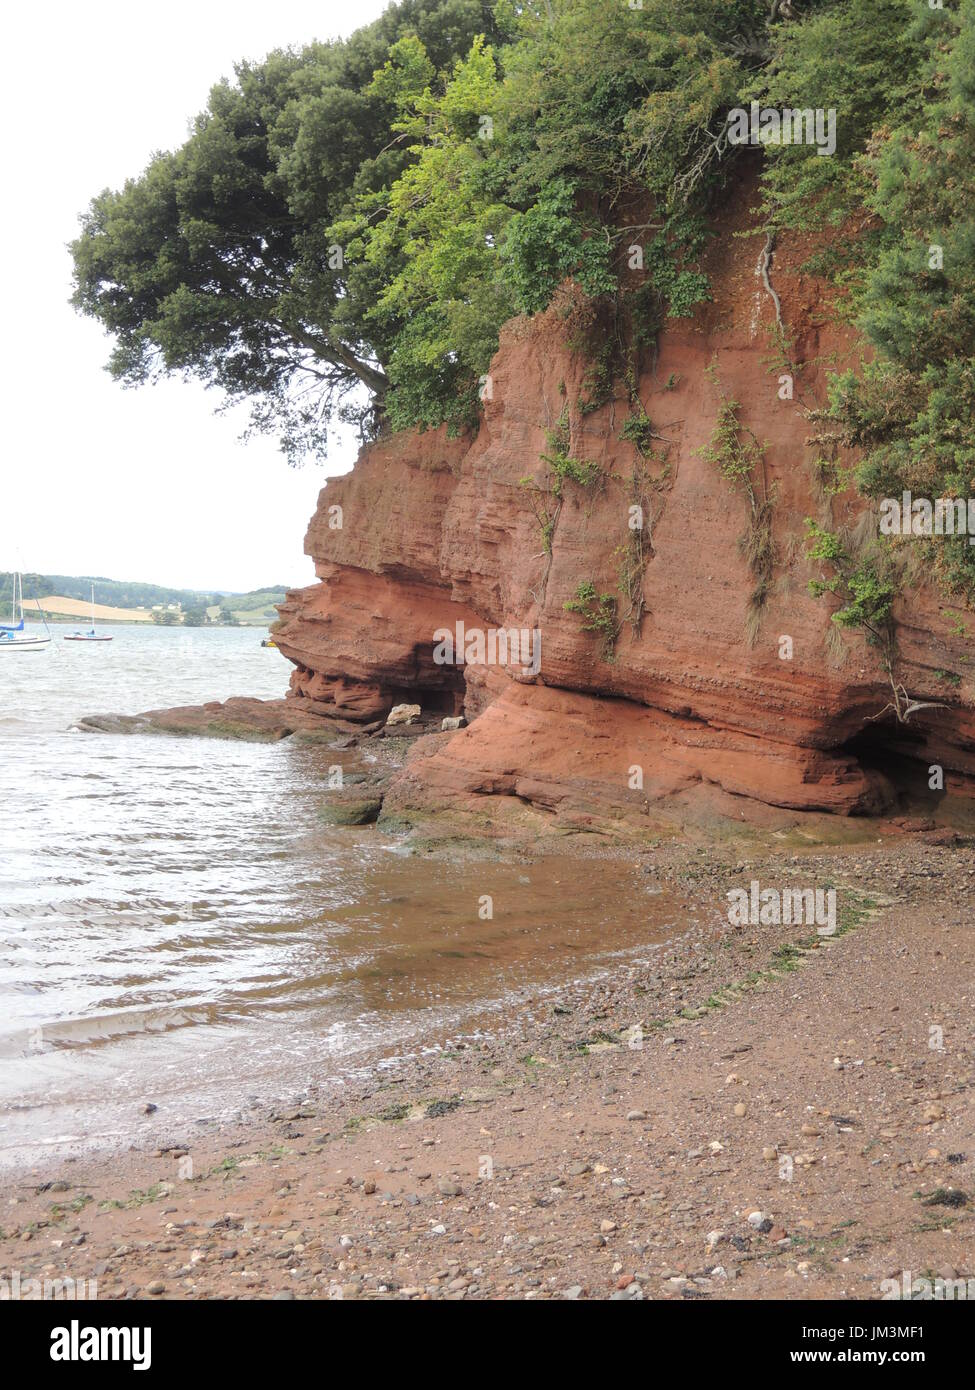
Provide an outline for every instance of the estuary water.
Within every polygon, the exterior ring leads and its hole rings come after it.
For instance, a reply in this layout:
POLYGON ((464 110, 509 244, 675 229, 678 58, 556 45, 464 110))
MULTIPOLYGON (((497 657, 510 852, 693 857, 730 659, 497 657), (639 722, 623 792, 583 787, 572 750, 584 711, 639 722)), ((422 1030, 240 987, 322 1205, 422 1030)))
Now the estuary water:
POLYGON ((615 864, 548 858, 529 864, 455 864, 418 857, 374 827, 334 828, 319 819, 330 765, 359 756, 293 741, 255 744, 190 737, 105 735, 78 732, 76 720, 90 713, 129 713, 244 694, 270 699, 285 694, 290 666, 277 650, 260 647, 260 629, 183 630, 136 624, 110 627, 111 644, 66 643, 58 626, 48 650, 0 655, 0 1166, 27 1163, 56 1147, 123 1142, 143 1101, 152 1100, 169 1121, 231 1113, 248 1098, 272 1099, 291 1088, 341 1078, 344 1070, 501 1027, 509 1004, 580 979, 638 965, 682 922, 682 906, 615 864), (483 894, 493 897, 493 919, 478 915, 483 894))

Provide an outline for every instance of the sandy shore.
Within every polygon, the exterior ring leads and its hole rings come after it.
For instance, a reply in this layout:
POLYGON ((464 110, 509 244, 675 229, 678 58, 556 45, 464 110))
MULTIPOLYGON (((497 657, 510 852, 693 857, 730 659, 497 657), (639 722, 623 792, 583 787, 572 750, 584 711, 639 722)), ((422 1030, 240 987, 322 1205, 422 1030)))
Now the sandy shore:
MULTIPOLYGON (((882 1280, 911 1273, 975 1279, 975 1056, 971 1027, 975 957, 969 898, 975 875, 974 852, 913 836, 867 850, 802 856, 801 878, 837 884, 842 925, 831 940, 791 927, 732 927, 717 918, 662 949, 652 968, 527 1006, 503 1038, 395 1066, 331 1095, 311 1087, 287 1106, 226 1129, 205 1122, 168 1134, 163 1113, 153 1142, 111 1157, 86 1153, 5 1178, 0 1219, 0 1271, 27 1279, 96 1279, 98 1298, 880 1298, 882 1280)), ((713 902, 726 886, 796 881, 796 857, 721 865, 676 856, 647 870, 713 902)))

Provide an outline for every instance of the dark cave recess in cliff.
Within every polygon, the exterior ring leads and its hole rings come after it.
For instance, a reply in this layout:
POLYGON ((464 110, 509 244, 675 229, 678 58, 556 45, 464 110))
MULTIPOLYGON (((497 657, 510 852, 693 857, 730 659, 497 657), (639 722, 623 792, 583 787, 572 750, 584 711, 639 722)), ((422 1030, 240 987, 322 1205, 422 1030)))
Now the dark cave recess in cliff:
POLYGON ((415 688, 405 687, 389 689, 386 693, 392 707, 401 704, 418 704, 423 714, 442 714, 446 716, 456 716, 463 712, 465 691, 461 682, 460 688, 415 688))
POLYGON ((862 768, 883 774, 892 786, 899 810, 909 807, 933 809, 944 796, 944 792, 932 790, 929 785, 929 770, 934 760, 929 752, 924 731, 897 723, 893 717, 867 724, 836 750, 854 757, 862 768))

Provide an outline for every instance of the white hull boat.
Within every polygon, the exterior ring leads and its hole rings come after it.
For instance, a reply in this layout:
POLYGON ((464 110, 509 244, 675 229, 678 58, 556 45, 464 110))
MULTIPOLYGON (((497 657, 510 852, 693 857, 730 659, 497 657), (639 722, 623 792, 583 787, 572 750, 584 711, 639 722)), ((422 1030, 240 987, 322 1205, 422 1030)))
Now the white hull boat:
POLYGON ((12 590, 12 607, 10 624, 0 624, 0 653, 17 651, 18 652, 42 650, 49 646, 51 640, 49 635, 43 636, 26 631, 23 610, 22 578, 18 572, 14 572, 12 590))
POLYGON ((0 652, 12 650, 21 651, 30 651, 43 649, 50 644, 50 637, 39 637, 31 635, 8 635, 0 634, 0 652))

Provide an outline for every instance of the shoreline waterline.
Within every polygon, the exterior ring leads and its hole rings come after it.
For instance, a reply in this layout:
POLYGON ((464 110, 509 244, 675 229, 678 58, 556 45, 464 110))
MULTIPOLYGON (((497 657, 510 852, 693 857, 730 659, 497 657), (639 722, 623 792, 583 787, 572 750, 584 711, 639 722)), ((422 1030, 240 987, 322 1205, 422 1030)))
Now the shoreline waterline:
POLYGON ((160 628, 135 630, 103 650, 61 654, 10 685, 0 735, 0 836, 9 849, 0 868, 0 1162, 69 1133, 124 1134, 140 1104, 164 1097, 183 1118, 217 1107, 224 1114, 287 1084, 421 1048, 429 1037, 493 1026, 526 993, 561 988, 643 955, 685 924, 680 898, 658 894, 625 865, 552 856, 526 863, 453 863, 394 852, 402 846, 373 828, 329 827, 320 818, 330 769, 339 764, 352 781, 371 755, 294 742, 256 744, 191 737, 129 737, 71 733, 74 721, 100 707, 132 712, 166 703, 200 703, 246 689, 266 698, 283 695, 290 666, 251 630, 229 629, 188 636, 160 628))

